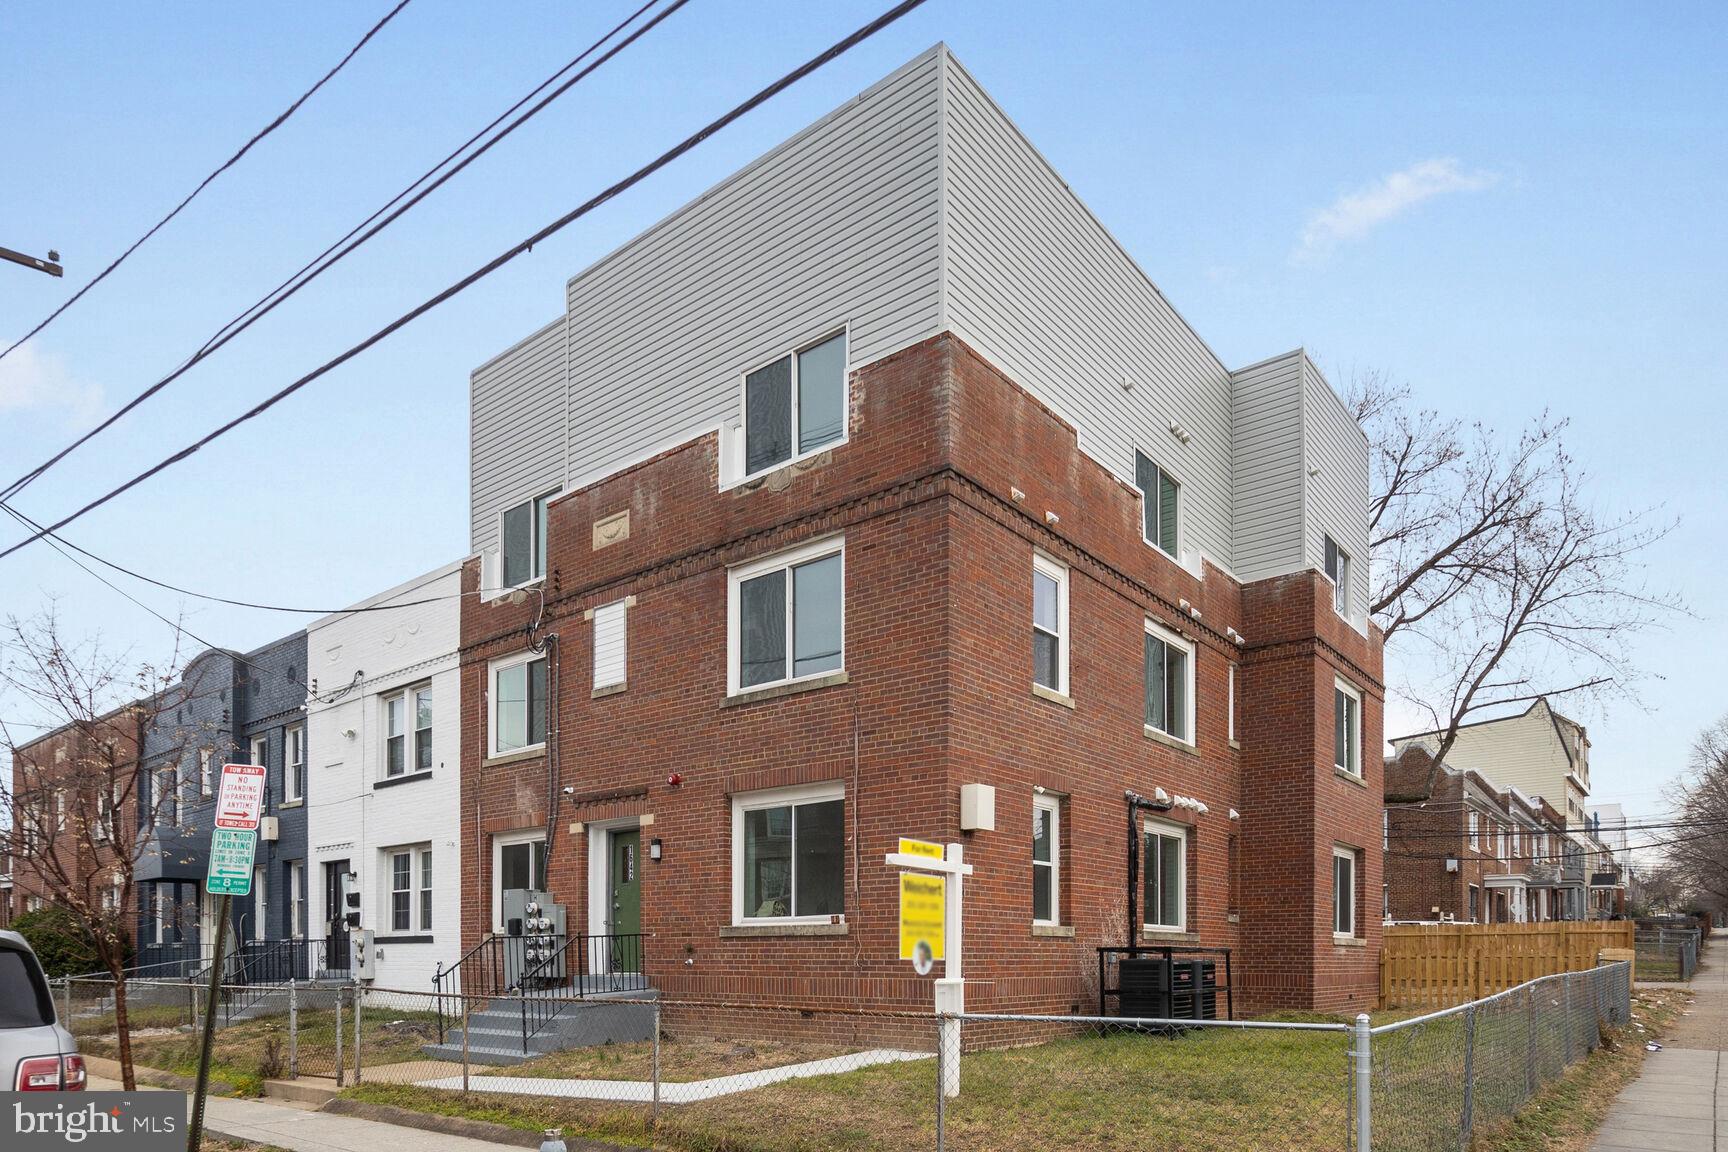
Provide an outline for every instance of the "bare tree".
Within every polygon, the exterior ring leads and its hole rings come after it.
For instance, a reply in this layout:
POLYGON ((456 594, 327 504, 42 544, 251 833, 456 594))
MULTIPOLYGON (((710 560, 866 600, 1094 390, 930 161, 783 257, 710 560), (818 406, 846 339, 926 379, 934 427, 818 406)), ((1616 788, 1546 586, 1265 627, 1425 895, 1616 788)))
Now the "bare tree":
POLYGON ((1516 439, 1506 440, 1481 423, 1469 424, 1412 406, 1409 388, 1393 384, 1382 372, 1355 374, 1344 398, 1369 436, 1371 459, 1370 538, 1372 558, 1370 609, 1388 644, 1428 673, 1394 689, 1428 713, 1435 732, 1434 764, 1443 762, 1464 722, 1540 698, 1634 696, 1644 673, 1631 659, 1627 640, 1685 610, 1677 596, 1648 589, 1641 578, 1641 555, 1675 526, 1652 509, 1605 515, 1590 505, 1586 475, 1564 449, 1566 422, 1542 413, 1516 439))
POLYGON ((129 666, 125 658, 105 653, 99 641, 68 644, 52 607, 28 621, 10 617, 0 632, 9 655, 0 665, 0 685, 52 723, 51 731, 26 739, 15 735, 15 726, 0 719, 0 749, 8 754, 11 772, 0 784, 0 808, 13 857, 15 880, 46 906, 62 910, 89 943, 112 984, 118 1049, 124 1087, 135 1089, 128 1014, 127 969, 135 919, 136 877, 141 863, 162 850, 160 837, 150 835, 166 814, 180 811, 173 792, 150 785, 144 755, 147 735, 155 730, 162 763, 177 763, 192 734, 161 722, 185 702, 178 642, 166 663, 129 666))
POLYGON ((1667 863, 1683 893, 1691 900, 1715 912, 1728 911, 1728 715, 1702 731, 1693 745, 1686 773, 1670 792, 1677 826, 1667 850, 1667 863))

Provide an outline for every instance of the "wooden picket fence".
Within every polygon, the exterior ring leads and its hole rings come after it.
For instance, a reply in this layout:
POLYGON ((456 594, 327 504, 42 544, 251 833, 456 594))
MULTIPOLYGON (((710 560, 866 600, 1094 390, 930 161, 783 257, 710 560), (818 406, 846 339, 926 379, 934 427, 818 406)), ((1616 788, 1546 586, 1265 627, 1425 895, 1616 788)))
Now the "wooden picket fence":
POLYGON ((1635 925, 1629 921, 1589 921, 1513 924, 1387 925, 1382 932, 1380 1007, 1385 1008, 1439 1009, 1490 995, 1542 976, 1593 968, 1603 949, 1633 949, 1635 925))

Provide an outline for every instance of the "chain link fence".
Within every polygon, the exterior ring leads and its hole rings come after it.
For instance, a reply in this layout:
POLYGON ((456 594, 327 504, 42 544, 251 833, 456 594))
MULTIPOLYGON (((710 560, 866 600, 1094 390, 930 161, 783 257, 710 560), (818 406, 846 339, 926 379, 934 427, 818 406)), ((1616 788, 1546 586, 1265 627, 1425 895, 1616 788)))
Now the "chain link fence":
MULTIPOLYGON (((313 983, 225 991, 215 1044, 214 1078, 237 1085, 295 1076, 379 1091, 391 1101, 436 1111, 454 1096, 525 1128, 559 1125, 594 1137, 695 1149, 746 1147, 765 1152, 841 1147, 1011 1152, 1030 1147, 1094 1150, 1132 1148, 1459 1150, 1487 1124, 1510 1116, 1630 1018, 1629 965, 1621 963, 1537 980, 1464 1006, 1374 1027, 1308 1015, 1249 1021, 1131 1019, 1072 1015, 962 1014, 673 1000, 634 996, 535 998, 532 1011, 512 995, 470 996, 313 983)), ((196 1068, 202 989, 187 983, 131 982, 136 1062, 183 1073, 196 1068)), ((73 981, 56 989, 85 1050, 112 1055, 112 1002, 96 981, 73 981)))
POLYGON ((1638 979, 1645 982, 1691 981, 1697 970, 1702 933, 1698 928, 1663 928, 1639 930, 1635 937, 1638 979))
POLYGON ((1626 1026, 1630 1021, 1630 965, 1621 961, 1589 970, 1545 977, 1472 1003, 1367 1030, 1364 1040, 1371 1069, 1370 1107, 1358 1117, 1359 1128, 1366 1121, 1368 1137, 1357 1131, 1359 1147, 1392 1152, 1455 1152, 1468 1147, 1472 1134, 1486 1124, 1512 1116, 1542 1088, 1600 1045, 1605 1028, 1626 1026))

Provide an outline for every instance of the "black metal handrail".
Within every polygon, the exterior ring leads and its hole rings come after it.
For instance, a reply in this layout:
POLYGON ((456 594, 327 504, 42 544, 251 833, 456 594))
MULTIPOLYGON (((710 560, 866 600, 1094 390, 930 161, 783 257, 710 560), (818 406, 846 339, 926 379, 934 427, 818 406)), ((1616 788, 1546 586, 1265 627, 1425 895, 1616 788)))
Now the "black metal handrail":
POLYGON ((560 1014, 571 999, 585 999, 590 993, 647 991, 644 934, 638 933, 566 937, 551 953, 524 971, 516 989, 520 1005, 522 1048, 526 1055, 529 1040, 560 1014), (597 972, 593 959, 597 954, 605 960, 604 969, 597 972), (575 952, 575 968, 570 968, 571 952, 575 952))
MULTIPOLYGON (((1234 1020, 1233 981, 1231 962, 1232 949, 1224 947, 1130 945, 1126 946, 1101 946, 1097 948, 1098 960, 1099 1013, 1100 1017, 1109 1015, 1106 1004, 1107 997, 1120 997, 1120 958, 1160 957, 1168 966, 1177 956, 1222 956, 1224 971, 1224 986, 1213 990, 1224 994, 1226 1009, 1226 1019, 1234 1020), (1118 983, 1113 987, 1108 983, 1107 970, 1112 955, 1118 959, 1116 966, 1118 983)), ((1196 988, 1194 992, 1197 1008, 1203 996, 1203 989, 1196 988)))

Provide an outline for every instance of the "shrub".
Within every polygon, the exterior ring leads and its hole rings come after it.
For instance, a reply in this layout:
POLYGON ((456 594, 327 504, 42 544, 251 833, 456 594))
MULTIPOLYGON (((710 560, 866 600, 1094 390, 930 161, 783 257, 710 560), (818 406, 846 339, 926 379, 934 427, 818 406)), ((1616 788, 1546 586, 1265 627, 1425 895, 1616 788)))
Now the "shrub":
POLYGON ((48 906, 16 917, 11 927, 25 937, 35 952, 46 974, 52 978, 89 973, 103 966, 90 932, 73 914, 63 908, 48 906))

